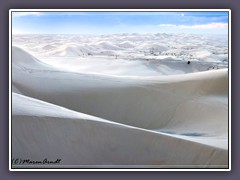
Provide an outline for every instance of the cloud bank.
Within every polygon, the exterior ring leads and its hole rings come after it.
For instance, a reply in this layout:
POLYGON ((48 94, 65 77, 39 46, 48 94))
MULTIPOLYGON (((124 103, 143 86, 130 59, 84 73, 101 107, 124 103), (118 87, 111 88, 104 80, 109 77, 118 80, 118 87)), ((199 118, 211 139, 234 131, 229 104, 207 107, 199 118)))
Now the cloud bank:
POLYGON ((208 24, 189 25, 183 25, 167 24, 163 24, 157 25, 160 27, 175 27, 179 28, 194 29, 211 29, 220 28, 224 28, 228 27, 228 23, 210 23, 208 24))

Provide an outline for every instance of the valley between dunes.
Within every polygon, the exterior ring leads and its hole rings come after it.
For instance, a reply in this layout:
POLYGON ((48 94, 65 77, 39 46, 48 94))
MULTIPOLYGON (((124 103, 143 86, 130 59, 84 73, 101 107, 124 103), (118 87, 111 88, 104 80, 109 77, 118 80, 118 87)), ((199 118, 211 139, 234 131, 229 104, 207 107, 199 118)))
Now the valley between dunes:
MULTIPOLYGON (((80 57, 81 62, 75 57, 71 62, 69 57, 55 57, 47 64, 47 57, 41 58, 31 54, 22 47, 12 46, 12 158, 18 158, 36 160, 47 158, 51 160, 61 159, 61 163, 56 165, 23 164, 12 166, 17 168, 32 167, 44 167, 57 168, 61 167, 96 168, 228 168, 228 68, 224 67, 212 70, 205 70, 208 66, 207 62, 191 62, 190 66, 186 62, 169 60, 161 61, 126 61, 126 57, 117 56, 108 61, 101 57, 90 56, 88 61, 80 57)), ((132 48, 131 43, 119 43, 123 47, 132 48)))

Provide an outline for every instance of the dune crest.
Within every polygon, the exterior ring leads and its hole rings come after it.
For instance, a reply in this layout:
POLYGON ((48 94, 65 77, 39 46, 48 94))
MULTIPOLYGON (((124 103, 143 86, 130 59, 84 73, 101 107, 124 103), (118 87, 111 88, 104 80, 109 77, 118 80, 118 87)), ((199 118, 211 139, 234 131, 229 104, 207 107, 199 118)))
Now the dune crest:
MULTIPOLYGON (((18 47, 12 47, 12 89, 13 93, 12 106, 12 141, 13 157, 20 156, 24 158, 41 159, 45 157, 57 158, 62 157, 61 166, 72 165, 79 167, 94 167, 111 165, 116 166, 132 165, 132 167, 167 167, 174 168, 183 166, 189 168, 219 168, 228 166, 228 69, 224 68, 210 71, 203 71, 200 66, 193 67, 186 63, 181 65, 181 74, 176 69, 177 65, 159 61, 159 69, 152 72, 150 64, 143 64, 144 68, 150 69, 148 74, 135 74, 137 63, 111 66, 112 72, 99 66, 100 70, 89 72, 93 61, 78 62, 79 58, 70 62, 68 68, 60 67, 39 59, 18 47), (129 67, 133 67, 132 74, 127 76, 125 68, 130 71, 129 67), (70 70, 75 66, 81 66, 77 69, 70 70), (168 67, 170 72, 163 73, 168 67)), ((110 47, 114 50, 134 48, 134 43, 125 40, 115 45, 104 41, 96 45, 110 47)), ((166 48, 162 46, 153 46, 165 52, 166 48)), ((120 60, 112 63, 122 64, 125 60, 120 60)))

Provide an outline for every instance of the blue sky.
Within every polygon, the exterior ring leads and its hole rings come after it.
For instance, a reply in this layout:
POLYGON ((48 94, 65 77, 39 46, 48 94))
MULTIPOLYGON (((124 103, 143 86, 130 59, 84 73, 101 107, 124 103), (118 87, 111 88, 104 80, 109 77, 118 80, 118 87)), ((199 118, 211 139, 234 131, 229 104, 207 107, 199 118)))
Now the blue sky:
POLYGON ((127 33, 186 33, 209 34, 228 34, 228 12, 12 12, 12 30, 13 34, 104 34, 127 33))

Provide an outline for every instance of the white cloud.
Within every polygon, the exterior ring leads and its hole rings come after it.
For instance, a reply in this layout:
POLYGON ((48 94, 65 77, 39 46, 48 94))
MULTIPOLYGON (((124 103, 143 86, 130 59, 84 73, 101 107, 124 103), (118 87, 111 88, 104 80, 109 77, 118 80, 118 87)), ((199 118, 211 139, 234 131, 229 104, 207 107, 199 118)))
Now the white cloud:
POLYGON ((150 12, 152 11, 146 12, 134 12, 136 11, 128 12, 122 12, 114 11, 116 12, 100 11, 94 11, 90 12, 84 11, 78 11, 60 12, 56 11, 48 12, 43 11, 37 12, 18 12, 14 11, 16 12, 12 12, 13 16, 16 17, 34 15, 38 15, 36 16, 42 15, 51 16, 49 15, 60 16, 71 16, 86 15, 90 16, 91 15, 95 15, 99 14, 104 15, 111 15, 111 16, 115 15, 119 16, 122 15, 129 16, 134 15, 132 16, 140 15, 144 16, 153 15, 168 15, 177 16, 179 15, 184 16, 184 14, 183 13, 179 14, 178 12, 150 12))
POLYGON ((13 17, 16 17, 27 16, 31 15, 32 17, 32 15, 39 16, 43 14, 40 12, 12 12, 13 17))
POLYGON ((194 28, 199 29, 209 29, 220 28, 224 28, 228 26, 228 24, 226 23, 211 23, 207 24, 193 25, 191 26, 181 25, 178 27, 183 28, 192 28, 196 29, 194 28))
POLYGON ((58 11, 46 12, 42 11, 40 12, 12 12, 13 17, 31 16, 72 16, 87 15, 94 15, 94 11, 93 13, 91 12, 56 12, 58 11))
POLYGON ((163 24, 157 25, 160 27, 175 27, 187 29, 211 29, 220 28, 224 28, 228 27, 228 23, 208 23, 210 24, 206 24, 192 25, 183 25, 167 24, 163 24))
POLYGON ((177 27, 177 25, 171 24, 161 24, 157 26, 161 27, 177 27))

